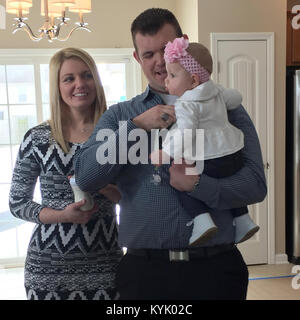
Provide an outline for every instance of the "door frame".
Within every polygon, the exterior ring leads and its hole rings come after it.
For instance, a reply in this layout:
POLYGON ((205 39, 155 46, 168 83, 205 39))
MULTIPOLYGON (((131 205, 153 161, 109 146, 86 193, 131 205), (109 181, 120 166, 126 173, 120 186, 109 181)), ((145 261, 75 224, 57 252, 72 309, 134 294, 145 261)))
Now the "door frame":
POLYGON ((218 82, 219 67, 218 46, 218 41, 265 41, 267 48, 267 117, 267 152, 266 159, 267 163, 264 165, 266 169, 265 172, 268 184, 268 198, 267 202, 268 210, 267 214, 268 220, 267 224, 268 226, 268 236, 267 240, 268 254, 268 264, 276 264, 275 253, 275 158, 274 137, 275 133, 274 128, 274 74, 275 70, 274 59, 274 43, 275 41, 274 32, 257 32, 255 33, 210 33, 211 52, 214 63, 215 62, 212 75, 214 81, 218 82))
POLYGON ((2 5, 0 5, 0 30, 5 30, 6 28, 6 14, 5 7, 2 5))

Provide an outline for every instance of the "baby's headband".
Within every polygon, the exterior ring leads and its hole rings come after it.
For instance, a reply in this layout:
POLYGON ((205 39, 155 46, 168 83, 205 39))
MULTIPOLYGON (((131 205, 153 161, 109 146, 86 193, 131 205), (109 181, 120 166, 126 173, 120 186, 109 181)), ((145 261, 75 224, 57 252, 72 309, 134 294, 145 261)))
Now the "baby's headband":
POLYGON ((201 83, 208 81, 210 77, 210 73, 186 51, 189 45, 189 40, 183 37, 179 38, 175 38, 173 42, 168 42, 165 48, 164 54, 164 58, 167 63, 179 62, 189 73, 198 75, 200 79, 201 83))

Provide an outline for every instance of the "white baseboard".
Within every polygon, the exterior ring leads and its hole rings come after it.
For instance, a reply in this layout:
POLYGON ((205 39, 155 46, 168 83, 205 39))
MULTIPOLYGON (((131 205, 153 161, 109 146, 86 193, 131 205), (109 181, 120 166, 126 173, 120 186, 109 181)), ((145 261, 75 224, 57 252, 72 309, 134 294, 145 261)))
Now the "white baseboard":
POLYGON ((288 264, 289 262, 288 263, 288 258, 286 254, 276 254, 275 257, 275 264, 288 264))

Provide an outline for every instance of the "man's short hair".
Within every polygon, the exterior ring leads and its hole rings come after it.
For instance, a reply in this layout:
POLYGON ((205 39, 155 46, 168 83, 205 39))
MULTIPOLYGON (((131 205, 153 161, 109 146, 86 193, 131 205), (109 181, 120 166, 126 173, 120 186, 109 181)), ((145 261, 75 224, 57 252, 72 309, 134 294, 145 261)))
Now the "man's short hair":
POLYGON ((155 35, 165 24, 169 24, 174 26, 175 32, 177 37, 181 37, 183 34, 180 26, 176 18, 173 13, 166 9, 158 8, 151 8, 146 10, 136 17, 131 26, 131 31, 133 43, 136 51, 137 49, 135 39, 137 33, 141 33, 143 35, 155 35))

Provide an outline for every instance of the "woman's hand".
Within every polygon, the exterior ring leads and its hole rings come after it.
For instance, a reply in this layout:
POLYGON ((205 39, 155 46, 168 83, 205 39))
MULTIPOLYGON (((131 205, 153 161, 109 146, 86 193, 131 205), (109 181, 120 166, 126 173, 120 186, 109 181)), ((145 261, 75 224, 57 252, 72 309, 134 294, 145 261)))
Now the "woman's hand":
POLYGON ((98 205, 95 204, 93 208, 89 210, 85 211, 79 209, 85 204, 86 200, 82 200, 74 203, 72 203, 67 206, 62 210, 57 210, 50 208, 43 208, 39 215, 39 220, 45 224, 62 223, 86 224, 91 218, 94 213, 98 210, 98 205))
POLYGON ((83 200, 73 203, 69 205, 63 210, 62 215, 64 221, 62 222, 69 223, 82 224, 86 224, 91 218, 94 213, 98 210, 98 205, 95 204, 93 208, 89 210, 84 211, 80 209, 85 203, 86 201, 84 198, 83 200))
POLYGON ((116 185, 110 184, 107 185, 107 186, 99 190, 99 193, 103 195, 110 200, 115 203, 117 203, 120 201, 121 197, 121 195, 116 185))

